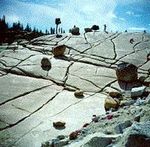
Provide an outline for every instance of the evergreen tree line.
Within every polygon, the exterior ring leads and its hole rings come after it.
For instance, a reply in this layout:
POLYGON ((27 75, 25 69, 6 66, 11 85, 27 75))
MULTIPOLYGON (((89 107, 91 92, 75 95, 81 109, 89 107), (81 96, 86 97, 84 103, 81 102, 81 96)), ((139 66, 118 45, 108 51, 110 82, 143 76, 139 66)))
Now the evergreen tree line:
MULTIPOLYGON (((10 25, 6 22, 5 16, 4 15, 1 19, 0 17, 0 43, 4 42, 13 41, 14 41, 14 38, 15 40, 17 35, 22 35, 21 37, 25 39, 30 40, 36 37, 38 37, 42 35, 56 34, 54 33, 56 33, 56 29, 52 27, 48 30, 47 28, 44 33, 42 30, 39 30, 35 27, 32 29, 28 23, 25 28, 23 25, 23 24, 20 23, 20 21, 16 22, 13 23, 12 26, 8 26, 10 25), (22 37, 25 35, 26 35, 26 37, 22 37), (30 37, 29 35, 30 33, 30 37)), ((58 28, 58 32, 61 33, 65 33, 65 32, 62 28, 58 28)))

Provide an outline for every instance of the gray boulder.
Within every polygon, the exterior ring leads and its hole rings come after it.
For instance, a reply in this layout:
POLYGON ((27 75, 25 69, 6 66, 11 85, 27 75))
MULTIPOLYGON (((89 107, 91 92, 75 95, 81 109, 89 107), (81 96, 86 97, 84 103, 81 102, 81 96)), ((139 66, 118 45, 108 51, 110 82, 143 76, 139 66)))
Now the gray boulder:
POLYGON ((92 139, 90 140, 84 145, 82 146, 85 147, 105 147, 112 143, 112 138, 106 137, 92 137, 94 138, 90 138, 92 139))
POLYGON ((136 122, 123 134, 122 139, 114 146, 131 147, 149 147, 150 145, 150 121, 146 121, 148 122, 144 122, 140 123, 136 122))
POLYGON ((137 97, 141 97, 145 91, 146 87, 144 86, 140 86, 142 87, 136 87, 131 89, 131 97, 134 97, 132 98, 137 97))

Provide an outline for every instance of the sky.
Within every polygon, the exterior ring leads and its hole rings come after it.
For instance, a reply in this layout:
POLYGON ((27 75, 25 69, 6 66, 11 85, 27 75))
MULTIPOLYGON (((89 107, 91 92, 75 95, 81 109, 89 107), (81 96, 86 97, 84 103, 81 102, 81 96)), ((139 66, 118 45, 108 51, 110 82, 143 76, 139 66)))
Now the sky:
POLYGON ((0 0, 0 16, 5 15, 6 17, 6 21, 11 24, 15 22, 19 21, 25 25, 29 23, 32 28, 36 27, 43 30, 48 29, 51 27, 55 27, 55 18, 60 18, 62 22, 60 26, 67 31, 75 25, 79 27, 82 32, 85 27, 90 27, 95 24, 100 26, 100 30, 103 30, 103 24, 107 24, 108 31, 122 31, 126 30, 131 31, 141 31, 146 30, 150 32, 150 0, 0 0))

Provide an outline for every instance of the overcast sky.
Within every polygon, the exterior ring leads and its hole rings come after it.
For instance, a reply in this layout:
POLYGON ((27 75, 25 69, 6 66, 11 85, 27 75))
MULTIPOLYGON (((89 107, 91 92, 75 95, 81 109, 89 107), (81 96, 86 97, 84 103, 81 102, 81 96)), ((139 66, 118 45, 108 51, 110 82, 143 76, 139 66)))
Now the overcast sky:
POLYGON ((25 25, 28 23, 33 27, 36 27, 43 30, 48 29, 55 26, 54 22, 56 17, 60 17, 62 22, 61 26, 68 32, 69 28, 71 28, 75 25, 81 28, 81 30, 86 27, 90 27, 94 24, 100 25, 100 29, 103 29, 103 24, 107 24, 109 30, 118 31, 129 30, 133 31, 137 31, 150 30, 150 0, 0 0, 0 16, 4 15, 6 16, 6 20, 10 23, 18 21, 18 20, 25 25))

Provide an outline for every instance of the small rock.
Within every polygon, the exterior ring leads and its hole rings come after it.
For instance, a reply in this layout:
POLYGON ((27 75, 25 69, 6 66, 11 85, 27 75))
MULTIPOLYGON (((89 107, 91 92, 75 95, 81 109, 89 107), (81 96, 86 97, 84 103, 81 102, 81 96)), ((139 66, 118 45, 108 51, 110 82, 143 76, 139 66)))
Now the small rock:
POLYGON ((90 32, 92 32, 92 29, 90 28, 84 28, 85 33, 90 32))
POLYGON ((136 87, 131 89, 131 97, 133 98, 140 97, 144 94, 146 87, 144 86, 140 86, 142 87, 136 87))
POLYGON ((49 59, 45 57, 43 58, 42 58, 41 62, 41 66, 43 70, 49 71, 51 68, 51 63, 49 59))
POLYGON ((85 93, 81 90, 76 90, 74 93, 75 97, 81 98, 85 96, 83 94, 85 93))
POLYGON ((134 117, 134 121, 139 122, 140 122, 140 117, 142 116, 138 115, 134 117))
POLYGON ((64 128, 66 123, 61 121, 57 121, 59 122, 53 122, 53 126, 56 128, 64 128))
POLYGON ((60 140, 66 139, 65 138, 65 136, 64 135, 60 135, 56 137, 60 140))
POLYGON ((123 133, 124 129, 125 129, 131 126, 132 124, 133 123, 129 120, 128 120, 124 122, 119 124, 114 128, 116 133, 121 134, 119 133, 123 133))
POLYGON ((94 25, 90 28, 95 31, 99 30, 99 26, 98 25, 94 25))
POLYGON ((97 122, 99 121, 99 117, 97 116, 96 116, 92 118, 92 121, 96 123, 97 122))
POLYGON ((114 98, 121 98, 122 96, 122 94, 118 92, 112 91, 113 92, 109 92, 109 96, 110 96, 114 98))
POLYGON ((63 56, 66 49, 66 45, 60 45, 58 46, 57 46, 52 49, 52 53, 54 54, 54 57, 63 56))
POLYGON ((114 115, 111 114, 107 115, 106 119, 107 118, 109 120, 110 120, 114 117, 112 116, 114 115))
POLYGON ((51 144, 50 147, 52 146, 53 147, 61 147, 67 145, 69 143, 69 139, 67 138, 68 139, 61 140, 57 139, 53 139, 51 144))
POLYGON ((135 65, 128 63, 120 63, 122 64, 118 64, 116 71, 116 73, 118 81, 121 81, 130 83, 136 81, 137 81, 138 74, 137 73, 137 69, 138 69, 135 65))
POLYGON ((105 100, 105 105, 104 103, 105 110, 109 110, 109 109, 113 108, 117 109, 119 106, 119 101, 116 100, 110 97, 107 97, 105 100))
POLYGON ((78 130, 77 132, 76 130, 75 132, 73 132, 69 135, 69 139, 72 140, 78 139, 77 138, 79 134, 78 130))

